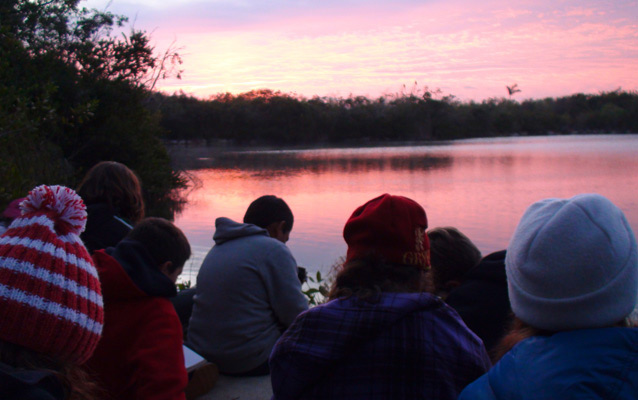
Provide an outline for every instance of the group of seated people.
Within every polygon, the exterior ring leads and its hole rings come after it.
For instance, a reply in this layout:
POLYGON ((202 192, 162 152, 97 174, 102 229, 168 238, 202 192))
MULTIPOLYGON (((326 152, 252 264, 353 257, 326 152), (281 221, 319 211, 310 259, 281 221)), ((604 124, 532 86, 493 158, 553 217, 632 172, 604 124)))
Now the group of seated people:
POLYGON ((195 399, 213 386, 217 373, 234 377, 270 376, 272 399, 638 399, 638 251, 635 236, 622 211, 603 195, 584 194, 567 199, 545 199, 531 205, 522 216, 506 250, 483 256, 469 238, 453 226, 429 229, 426 212, 415 200, 386 193, 359 206, 346 221, 342 235, 348 247, 344 262, 337 268, 325 302, 309 309, 296 261, 286 245, 294 224, 293 212, 283 199, 268 194, 249 204, 242 223, 222 216, 215 221, 214 245, 200 267, 195 288, 178 294, 175 284, 192 250, 183 232, 166 219, 145 217, 141 186, 135 172, 117 162, 102 162, 90 169, 76 191, 62 186, 37 186, 24 198, 10 204, 3 216, 8 224, 0 236, 0 398, 41 400, 136 399, 195 399), (200 374, 186 372, 183 344, 209 360, 200 374))

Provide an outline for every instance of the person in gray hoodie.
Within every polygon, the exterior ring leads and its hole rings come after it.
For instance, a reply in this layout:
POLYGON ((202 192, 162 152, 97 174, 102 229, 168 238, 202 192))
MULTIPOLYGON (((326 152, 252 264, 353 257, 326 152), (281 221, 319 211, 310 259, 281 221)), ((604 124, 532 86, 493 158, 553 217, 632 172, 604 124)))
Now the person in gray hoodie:
POLYGON ((276 341, 299 313, 308 308, 308 302, 301 290, 301 284, 298 278, 296 261, 285 244, 289 237, 293 224, 293 215, 289 207, 282 199, 270 195, 257 198, 249 207, 244 217, 244 223, 239 223, 223 216, 215 221, 214 245, 204 260, 198 274, 193 309, 188 328, 187 345, 218 366, 221 373, 229 375, 244 376, 265 375, 269 373, 268 358, 276 341))

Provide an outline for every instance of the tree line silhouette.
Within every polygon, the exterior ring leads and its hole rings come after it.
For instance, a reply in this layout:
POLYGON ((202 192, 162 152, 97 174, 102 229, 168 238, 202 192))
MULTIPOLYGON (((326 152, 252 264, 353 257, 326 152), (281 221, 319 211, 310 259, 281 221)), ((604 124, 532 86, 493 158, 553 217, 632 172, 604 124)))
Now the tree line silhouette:
POLYGON ((229 93, 218 94, 203 100, 181 93, 172 95, 154 93, 150 108, 161 115, 160 123, 166 130, 166 139, 180 141, 204 140, 208 143, 226 143, 234 145, 303 145, 357 143, 400 141, 420 141, 518 135, 534 135, 584 133, 621 133, 638 132, 638 92, 618 90, 596 94, 577 94, 558 98, 532 99, 519 102, 504 98, 493 98, 477 102, 463 102, 451 95, 442 96, 440 92, 426 87, 371 99, 361 96, 350 96, 346 98, 316 97, 311 98, 264 89, 256 90, 236 95, 229 93))

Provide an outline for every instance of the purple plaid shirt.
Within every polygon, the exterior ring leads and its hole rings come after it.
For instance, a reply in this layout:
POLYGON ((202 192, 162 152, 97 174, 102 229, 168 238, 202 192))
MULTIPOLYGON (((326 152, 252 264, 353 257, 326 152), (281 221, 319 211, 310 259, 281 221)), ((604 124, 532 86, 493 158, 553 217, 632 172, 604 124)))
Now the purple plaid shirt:
POLYGON ((301 313, 281 337, 275 346, 270 358, 271 377, 275 400, 300 399, 418 399, 455 400, 462 389, 487 371, 491 364, 483 344, 464 324, 456 312, 433 295, 424 293, 383 293, 375 303, 354 298, 334 300, 301 313))

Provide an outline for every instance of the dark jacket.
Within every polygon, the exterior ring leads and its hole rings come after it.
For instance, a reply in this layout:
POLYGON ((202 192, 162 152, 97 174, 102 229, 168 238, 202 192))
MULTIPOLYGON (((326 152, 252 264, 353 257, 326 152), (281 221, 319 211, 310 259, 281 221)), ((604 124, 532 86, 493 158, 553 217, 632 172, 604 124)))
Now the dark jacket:
POLYGON ((490 361, 482 343, 462 322, 456 312, 433 295, 424 293, 384 293, 372 303, 354 298, 337 299, 315 307, 299 315, 278 341, 270 357, 271 379, 275 400, 304 399, 361 400, 386 399, 424 399, 455 400, 462 389, 489 369, 490 361))
POLYGON ((583 399, 618 400, 638 400, 638 328, 600 328, 560 332, 550 336, 538 336, 527 339, 519 343, 500 360, 489 372, 467 387, 460 396, 458 400, 579 400, 583 399))
POLYGON ((81 238, 88 250, 92 253, 97 250, 116 246, 132 229, 132 224, 122 218, 118 217, 110 207, 104 203, 100 203, 87 206, 87 221, 85 231, 81 234, 81 238))
POLYGON ((62 384, 53 373, 45 371, 17 369, 4 363, 0 363, 0 399, 5 400, 64 400, 66 396, 64 388, 62 384))
POLYGON ((457 311, 467 326, 478 336, 482 339, 488 352, 498 343, 508 329, 511 316, 511 308, 509 300, 504 262, 506 251, 502 250, 485 256, 478 265, 466 273, 460 286, 451 291, 446 299, 446 303, 457 311))
POLYGON ((104 303, 105 322, 102 337, 92 357, 87 363, 88 368, 110 397, 104 397, 120 400, 184 400, 184 390, 188 381, 182 346, 182 328, 177 315, 168 297, 175 295, 176 289, 171 280, 154 267, 152 257, 140 243, 125 238, 116 247, 94 252, 93 258, 101 280, 104 303))

